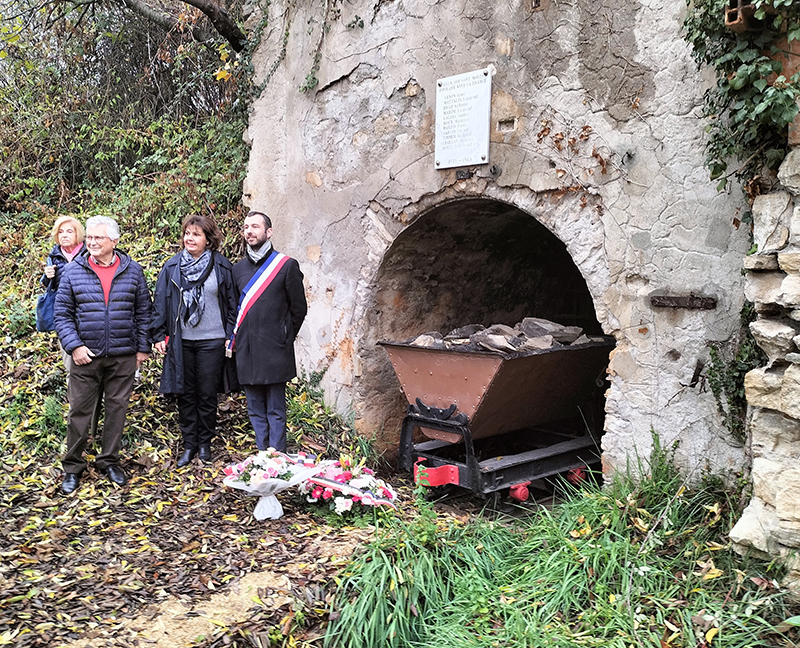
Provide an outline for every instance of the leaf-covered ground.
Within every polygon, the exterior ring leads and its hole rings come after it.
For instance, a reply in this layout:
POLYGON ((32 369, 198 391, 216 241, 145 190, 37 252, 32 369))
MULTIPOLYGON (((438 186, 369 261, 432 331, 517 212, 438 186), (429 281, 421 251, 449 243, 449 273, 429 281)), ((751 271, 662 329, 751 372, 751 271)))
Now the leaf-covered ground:
MULTIPOLYGON (((290 493, 281 497, 286 513, 281 520, 258 522, 251 516, 256 499, 222 485, 222 468, 256 450, 242 395, 221 398, 219 433, 213 444, 214 462, 206 466, 197 459, 186 468, 176 469, 175 460, 180 448, 174 402, 157 394, 158 363, 150 360, 132 397, 121 464, 131 480, 121 488, 91 468, 85 472, 77 492, 65 497, 59 489, 63 476, 59 460, 65 428, 64 372, 53 335, 28 331, 17 339, 7 335, 0 347, 0 445, 2 449, 0 491, 0 645, 51 646, 89 639, 95 645, 152 645, 145 628, 137 629, 130 621, 144 614, 158 615, 160 602, 181 602, 190 616, 216 593, 235 590, 249 573, 263 573, 265 583, 283 574, 283 588, 256 587, 249 597, 251 606, 235 618, 214 619, 210 629, 191 639, 195 645, 255 645, 260 632, 263 646, 270 631, 287 644, 317 639, 325 618, 327 583, 368 534, 364 529, 328 526, 322 517, 311 517, 306 505, 290 493)), ((349 428, 327 410, 305 382, 290 384, 290 441, 295 447, 330 456, 363 446, 349 428)))
MULTIPOLYGON (((175 402, 156 393, 161 361, 152 358, 144 367, 131 399, 121 464, 131 480, 120 489, 89 468, 75 493, 63 496, 60 460, 66 428, 65 373, 54 335, 34 331, 34 307, 43 260, 51 244, 46 240, 54 214, 27 220, 0 218, 0 578, 0 645, 59 646, 79 640, 95 645, 153 645, 146 631, 152 630, 162 605, 181 606, 190 619, 203 617, 203 606, 216 595, 236 592, 251 574, 263 574, 265 583, 284 582, 284 587, 260 586, 247 579, 250 605, 233 618, 217 619, 191 641, 196 645, 267 645, 267 634, 273 631, 272 645, 314 641, 325 618, 326 584, 369 533, 368 529, 327 526, 325 517, 311 517, 307 506, 289 494, 281 496, 287 514, 278 521, 257 522, 251 515, 256 499, 222 485, 222 468, 256 450, 242 394, 220 398, 219 436, 213 441, 213 464, 203 466, 198 459, 182 470, 174 467, 180 445, 175 402)), ((370 447, 341 420, 324 407, 310 382, 298 381, 289 388, 289 445, 333 458, 343 451, 364 455, 370 447)), ((147 279, 153 282, 161 265, 175 250, 175 235, 132 237, 131 225, 123 221, 121 246, 143 265, 147 279)), ((237 248, 236 216, 222 224, 232 250, 237 248)))

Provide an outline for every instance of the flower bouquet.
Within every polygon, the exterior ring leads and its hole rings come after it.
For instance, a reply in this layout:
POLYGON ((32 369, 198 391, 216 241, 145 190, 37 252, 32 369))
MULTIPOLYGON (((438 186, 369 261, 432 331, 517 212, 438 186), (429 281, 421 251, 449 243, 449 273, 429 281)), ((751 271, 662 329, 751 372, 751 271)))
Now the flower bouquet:
POLYGON ((364 466, 364 460, 355 463, 351 457, 343 455, 340 460, 326 466, 317 474, 300 483, 298 488, 309 503, 329 502, 331 509, 339 515, 343 515, 360 507, 372 507, 385 506, 396 510, 395 501, 397 497, 396 493, 390 485, 375 476, 375 472, 364 466))
POLYGON ((223 483, 230 487, 242 490, 260 497, 253 514, 257 520, 277 519, 283 516, 283 508, 275 494, 303 482, 327 467, 331 462, 316 463, 313 456, 302 453, 295 455, 285 454, 270 448, 245 459, 240 463, 224 468, 225 477, 223 483))

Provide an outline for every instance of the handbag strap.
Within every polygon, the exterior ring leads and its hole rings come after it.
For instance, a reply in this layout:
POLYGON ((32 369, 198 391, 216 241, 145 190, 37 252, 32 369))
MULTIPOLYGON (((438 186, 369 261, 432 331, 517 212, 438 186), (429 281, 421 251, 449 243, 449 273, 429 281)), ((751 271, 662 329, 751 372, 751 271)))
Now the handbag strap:
MULTIPOLYGON (((56 282, 54 281, 55 276, 49 280, 46 292, 55 292, 56 288, 55 287, 56 282)), ((53 266, 55 265, 52 260, 51 254, 48 254, 46 264, 46 266, 53 266)))

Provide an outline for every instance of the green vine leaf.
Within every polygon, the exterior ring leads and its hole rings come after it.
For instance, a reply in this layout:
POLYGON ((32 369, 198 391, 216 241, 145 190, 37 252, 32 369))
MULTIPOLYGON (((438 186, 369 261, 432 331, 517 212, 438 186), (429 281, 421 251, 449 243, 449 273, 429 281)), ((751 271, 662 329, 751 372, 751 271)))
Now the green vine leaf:
POLYGON ((716 85, 705 93, 703 114, 709 120, 707 126, 706 163, 711 179, 718 180, 717 187, 723 191, 728 185, 724 181, 733 176, 741 180, 750 191, 756 191, 750 180, 774 173, 787 153, 787 129, 798 113, 797 101, 800 91, 797 74, 790 76, 784 68, 785 62, 795 56, 786 45, 800 38, 800 4, 786 0, 754 0, 755 12, 746 31, 736 33, 725 27, 723 19, 730 7, 726 0, 687 0, 688 12, 684 24, 684 37, 692 48, 692 54, 699 67, 710 66, 716 72, 716 85), (732 171, 728 166, 736 163, 732 171))

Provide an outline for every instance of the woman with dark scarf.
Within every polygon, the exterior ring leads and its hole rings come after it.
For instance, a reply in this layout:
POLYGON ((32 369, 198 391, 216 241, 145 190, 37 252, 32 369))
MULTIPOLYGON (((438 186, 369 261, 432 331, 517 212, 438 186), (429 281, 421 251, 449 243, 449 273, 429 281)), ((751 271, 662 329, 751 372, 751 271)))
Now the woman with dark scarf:
POLYGON ((165 356, 159 392, 176 394, 178 399, 179 424, 183 440, 183 451, 177 461, 178 468, 186 466, 196 454, 204 464, 211 461, 211 442, 216 430, 217 393, 224 391, 225 343, 232 333, 235 321, 238 299, 233 278, 231 264, 218 250, 223 238, 212 218, 191 214, 183 223, 182 250, 166 262, 159 275, 155 291, 153 320, 150 327, 150 335, 156 351, 165 356))

